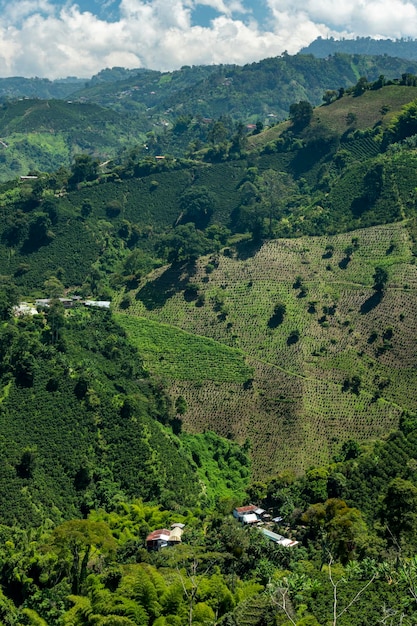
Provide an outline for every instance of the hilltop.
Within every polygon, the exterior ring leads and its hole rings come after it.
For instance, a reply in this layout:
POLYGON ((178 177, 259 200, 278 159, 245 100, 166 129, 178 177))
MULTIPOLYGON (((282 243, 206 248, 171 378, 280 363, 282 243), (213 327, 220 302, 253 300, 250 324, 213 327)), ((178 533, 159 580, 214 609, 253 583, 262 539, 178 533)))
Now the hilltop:
POLYGON ((326 38, 319 37, 308 46, 303 48, 300 52, 302 54, 313 54, 314 56, 323 58, 338 53, 366 55, 386 55, 394 57, 412 60, 417 59, 417 41, 414 39, 404 38, 395 40, 387 39, 374 39, 370 37, 357 37, 353 39, 344 39, 337 40, 332 37, 326 38))

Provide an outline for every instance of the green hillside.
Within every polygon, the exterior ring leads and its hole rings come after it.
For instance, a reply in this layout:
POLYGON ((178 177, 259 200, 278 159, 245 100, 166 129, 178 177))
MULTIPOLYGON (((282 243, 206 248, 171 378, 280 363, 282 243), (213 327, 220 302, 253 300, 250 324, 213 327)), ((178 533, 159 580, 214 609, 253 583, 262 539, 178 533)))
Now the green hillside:
POLYGON ((30 171, 52 172, 62 166, 68 166, 73 162, 75 154, 84 153, 92 154, 104 161, 114 157, 126 146, 131 146, 145 136, 146 124, 140 123, 125 114, 120 114, 93 104, 56 100, 26 99, 3 103, 0 109, 0 180, 4 181, 20 175, 25 175, 30 171))
POLYGON ((134 344, 140 351, 145 364, 153 374, 164 378, 185 380, 203 384, 207 381, 246 383, 252 374, 252 369, 244 364, 244 353, 206 338, 197 336, 174 327, 155 323, 145 319, 138 320, 127 316, 116 316, 116 318, 128 332, 134 344))
MULTIPOLYGON (((85 153, 96 156, 103 162, 119 157, 134 147, 142 156, 171 154, 177 157, 192 154, 206 144, 232 140, 239 125, 258 124, 267 127, 287 118, 291 104, 303 100, 319 106, 325 92, 341 89, 350 90, 362 76, 371 83, 383 75, 385 83, 417 71, 416 62, 382 56, 338 55, 319 60, 310 55, 285 55, 241 67, 232 65, 184 67, 173 72, 116 68, 104 70, 80 86, 80 81, 51 81, 35 79, 0 79, 0 181, 5 181, 19 175, 25 175, 31 170, 52 172, 62 166, 70 166, 76 154, 85 153)), ((353 103, 348 107, 351 114, 362 118, 353 103)), ((399 101, 391 103, 390 97, 384 107, 399 106, 399 101)))
POLYGON ((289 121, 251 137, 236 135, 229 141, 205 146, 188 160, 167 158, 158 161, 135 150, 103 171, 93 159, 77 161, 71 168, 24 183, 16 181, 5 184, 0 190, 3 216, 0 254, 4 274, 12 275, 23 289, 42 289, 45 280, 58 272, 65 286, 83 285, 91 290, 92 279, 105 290, 116 288, 136 272, 142 275, 165 260, 176 245, 172 239, 177 227, 203 226, 205 236, 200 238, 199 253, 218 250, 232 233, 238 237, 280 237, 329 234, 415 217, 415 152, 412 145, 398 144, 394 130, 402 106, 416 95, 415 87, 392 85, 376 90, 367 90, 359 97, 347 95, 315 110, 310 124, 295 136, 289 121), (201 196, 209 200, 211 216, 203 223, 186 213, 186 204, 201 196), (352 124, 345 121, 350 112, 355 117, 352 124), (140 260, 135 249, 142 250, 140 260))
POLYGON ((0 625, 11 626, 358 626, 379 624, 411 626, 417 622, 417 192, 417 77, 399 60, 339 56, 318 62, 310 56, 284 57, 244 67, 184 68, 175 74, 115 69, 102 71, 82 92, 97 103, 30 100, 6 102, 1 109, 2 150, 32 170, 31 175, 2 182, 0 188, 0 625), (268 116, 281 86, 290 117, 281 123, 268 116), (313 110, 307 94, 323 92, 325 104, 313 110), (66 167, 52 168, 53 158, 74 154, 66 167), (44 173, 32 166, 38 157, 51 164, 44 173), (220 115, 227 105, 231 117, 203 119, 202 115, 220 115), (144 139, 140 125, 144 119, 153 129, 144 139), (381 76, 381 67, 398 72, 394 79, 381 76), (254 126, 237 123, 253 115, 254 126), (153 111, 144 108, 155 95, 153 111), (262 119, 275 124, 264 129, 262 119))
MULTIPOLYGON (((97 160, 80 154, 70 169, 22 182, 12 181, 1 188, 2 216, 0 255, 4 280, 12 280, 25 298, 73 293, 112 301, 120 322, 141 354, 146 370, 167 387, 172 407, 182 398, 175 424, 192 434, 208 430, 251 446, 254 478, 262 478, 289 467, 300 474, 313 464, 328 462, 346 440, 369 441, 396 429, 403 411, 415 411, 413 326, 417 155, 413 141, 416 87, 402 84, 359 83, 349 93, 333 95, 329 104, 314 110, 307 104, 308 120, 300 123, 298 103, 289 121, 249 137, 237 130, 229 141, 207 144, 187 159, 145 157, 135 150, 102 170, 97 160)), ((23 110, 43 120, 45 103, 23 110)), ((75 105, 86 110, 86 125, 97 110, 96 105, 75 105)), ((63 125, 57 102, 56 119, 63 125)))
MULTIPOLYGON (((335 450, 347 439, 354 438, 359 441, 382 436, 396 428, 403 410, 416 411, 415 385, 415 321, 417 274, 406 224, 372 228, 334 237, 274 241, 264 244, 251 258, 241 259, 220 254, 210 275, 205 268, 209 259, 202 259, 190 280, 204 304, 196 307, 196 300, 188 302, 183 289, 175 290, 163 305, 150 308, 140 295, 147 289, 164 290, 164 267, 148 278, 134 294, 123 325, 147 355, 147 364, 152 373, 162 373, 170 382, 172 395, 183 394, 188 407, 183 419, 187 429, 194 433, 208 427, 225 436, 231 431, 242 442, 248 437, 253 444, 254 472, 258 479, 275 473, 284 467, 290 467, 298 472, 331 459, 335 450), (166 346, 165 323, 216 340, 218 346, 216 361, 223 364, 223 346, 241 350, 253 372, 249 381, 229 380, 218 377, 206 361, 202 348, 195 350, 193 359, 177 339, 174 359, 166 346), (135 324, 133 314, 163 323, 160 331, 154 330, 152 350, 147 349, 141 318, 135 324), (383 295, 372 287, 376 266, 386 268, 390 278, 383 295), (274 308, 278 303, 286 307, 282 320, 274 321, 274 308), (345 267, 346 249, 353 240, 356 247, 345 267)), ((225 370, 233 367, 231 354, 225 370)))
POLYGON ((203 502, 208 506, 219 493, 228 496, 232 485, 235 493, 242 493, 249 479, 248 460, 236 444, 222 441, 213 433, 182 439, 178 427, 174 436, 175 411, 155 378, 149 378, 138 351, 128 342, 124 333, 108 312, 88 310, 79 304, 68 312, 58 302, 43 314, 28 318, 5 320, 6 314, 2 308, 0 389, 1 453, 1 523, 35 526, 47 518, 55 522, 85 514, 92 508, 109 508, 122 499, 142 497, 147 501, 166 502, 175 507, 203 502), (196 480, 197 468, 192 455, 208 456, 213 445, 230 460, 237 454, 240 460, 239 468, 224 470, 222 453, 211 466, 211 473, 196 480))
POLYGON ((100 75, 92 79, 91 83, 74 95, 105 106, 128 107, 138 107, 141 103, 150 108, 149 115, 164 114, 165 119, 170 121, 181 115, 203 116, 216 119, 222 116, 229 116, 234 120, 251 121, 259 118, 264 119, 268 113, 274 114, 278 120, 286 118, 291 104, 301 99, 307 99, 314 105, 321 104, 324 90, 355 85, 360 76, 366 76, 369 81, 374 81, 382 74, 388 79, 396 78, 405 72, 416 72, 415 61, 382 56, 348 55, 340 54, 324 59, 317 59, 310 55, 284 55, 243 66, 226 65, 203 67, 193 67, 185 66, 180 70, 168 73, 145 72, 113 82, 99 81, 100 75))

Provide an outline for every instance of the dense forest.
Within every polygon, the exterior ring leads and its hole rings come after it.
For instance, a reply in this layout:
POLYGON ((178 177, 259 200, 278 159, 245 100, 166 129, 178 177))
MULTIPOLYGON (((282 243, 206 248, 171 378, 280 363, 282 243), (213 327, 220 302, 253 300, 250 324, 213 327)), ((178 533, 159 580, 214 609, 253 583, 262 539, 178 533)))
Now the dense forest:
POLYGON ((411 625, 417 620, 417 315, 417 208, 416 199, 417 75, 394 59, 356 58, 338 55, 319 64, 310 56, 284 57, 241 68, 184 68, 161 81, 160 73, 104 70, 79 92, 91 101, 32 100, 3 101, 3 129, 24 137, 42 128, 60 145, 63 130, 78 146, 58 167, 45 163, 43 151, 33 151, 22 176, 11 176, 0 184, 0 388, 1 454, 0 487, 0 623, 5 625, 310 626, 411 625), (170 108, 164 128, 129 126, 123 107, 146 108, 147 100, 134 90, 113 109, 110 102, 124 81, 172 83, 157 105, 170 108), (317 96, 309 101, 306 89, 287 92, 281 109, 268 119, 277 73, 288 86, 307 66, 317 96), (264 96, 252 118, 248 108, 258 92, 264 96), (229 111, 217 106, 222 92, 229 111), (113 148, 105 160, 100 145, 113 148))

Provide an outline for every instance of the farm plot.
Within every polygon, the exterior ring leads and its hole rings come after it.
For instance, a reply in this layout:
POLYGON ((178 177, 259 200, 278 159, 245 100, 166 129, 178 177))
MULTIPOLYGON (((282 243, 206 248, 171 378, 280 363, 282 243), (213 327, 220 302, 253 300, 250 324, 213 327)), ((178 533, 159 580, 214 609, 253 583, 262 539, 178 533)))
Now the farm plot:
POLYGON ((373 138, 369 137, 365 137, 363 138, 357 139, 350 141, 346 141, 342 143, 343 148, 349 151, 353 155, 355 159, 361 160, 375 156, 380 153, 380 146, 373 138))
POLYGON ((251 360, 250 362, 254 369, 254 376, 249 385, 238 385, 230 383, 220 385, 210 381, 200 384, 184 381, 177 381, 170 386, 169 393, 173 401, 180 395, 186 399, 187 410, 182 417, 184 429, 189 432, 199 432, 209 429, 225 437, 232 438, 241 443, 248 439, 251 443, 252 469, 254 478, 261 479, 274 474, 285 468, 291 468, 299 474, 305 467, 303 429, 301 425, 302 416, 300 411, 302 395, 302 381, 298 378, 290 377, 273 367, 251 360))
POLYGON ((399 370, 388 370, 387 372, 386 379, 389 379, 390 383, 384 391, 384 397, 391 402, 396 403, 404 409, 409 411, 416 412, 417 410, 417 371, 415 366, 410 368, 406 368, 399 370))
POLYGON ((187 410, 183 417, 184 428, 196 432, 209 428, 242 442, 249 437, 256 476, 261 477, 287 467, 299 472, 311 465, 330 460, 343 441, 352 438, 362 440, 382 436, 397 426, 402 408, 417 410, 417 267, 413 264, 409 237, 405 224, 393 224, 355 231, 341 235, 266 242, 250 257, 231 252, 199 259, 192 274, 182 267, 173 280, 171 268, 161 268, 150 275, 134 294, 133 303, 123 315, 150 370, 169 380, 173 401, 181 394, 187 401, 187 410), (381 293, 374 289, 374 273, 377 266, 386 268, 389 278, 381 293), (140 315, 141 331, 129 320, 140 315), (276 305, 281 307, 281 315, 274 319, 276 305))
POLYGON ((402 411, 398 405, 392 404, 382 399, 376 400, 370 393, 362 392, 356 394, 349 390, 343 391, 340 385, 324 381, 306 379, 304 382, 303 403, 304 422, 311 433, 311 437, 306 437, 306 452, 310 448, 306 456, 323 463, 332 457, 346 439, 353 438, 360 442, 375 438, 383 437, 396 428, 402 411))
POLYGON ((126 331, 143 358, 145 366, 151 370, 153 374, 171 379, 190 380, 200 382, 208 380, 219 382, 232 382, 243 383, 252 376, 252 370, 245 362, 243 353, 207 338, 188 333, 177 328, 142 318, 118 314, 116 318, 126 331))

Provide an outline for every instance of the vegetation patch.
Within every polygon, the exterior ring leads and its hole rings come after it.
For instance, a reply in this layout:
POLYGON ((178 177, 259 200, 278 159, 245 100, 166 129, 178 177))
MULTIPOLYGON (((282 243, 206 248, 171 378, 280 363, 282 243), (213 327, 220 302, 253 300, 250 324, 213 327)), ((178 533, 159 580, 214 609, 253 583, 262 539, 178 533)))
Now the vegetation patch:
POLYGON ((246 363, 242 352, 205 337, 200 337, 177 328, 142 318, 118 314, 116 318, 125 329, 132 342, 137 346, 146 365, 153 374, 173 379, 201 382, 208 380, 219 382, 232 382, 243 383, 252 375, 252 370, 246 363))

